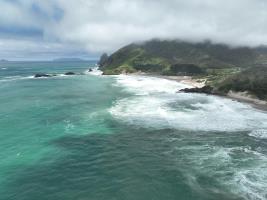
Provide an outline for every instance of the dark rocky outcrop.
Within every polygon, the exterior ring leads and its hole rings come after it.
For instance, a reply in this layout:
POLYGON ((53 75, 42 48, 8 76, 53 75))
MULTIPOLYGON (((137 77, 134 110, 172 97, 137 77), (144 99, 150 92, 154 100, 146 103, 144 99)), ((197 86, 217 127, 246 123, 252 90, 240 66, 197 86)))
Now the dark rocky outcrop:
POLYGON ((43 73, 38 73, 34 75, 34 78, 49 77, 52 77, 56 75, 52 75, 43 73))
POLYGON ((67 72, 63 75, 75 75, 75 73, 73 72, 67 72))
POLYGON ((93 70, 91 67, 88 71, 88 72, 92 72, 93 70))
POLYGON ((179 92, 192 93, 199 93, 212 94, 221 95, 216 89, 210 86, 203 86, 205 87, 197 88, 186 88, 179 90, 179 92))
POLYGON ((109 58, 107 53, 103 53, 105 54, 102 54, 98 63, 99 66, 101 67, 102 66, 107 62, 108 58, 109 58))

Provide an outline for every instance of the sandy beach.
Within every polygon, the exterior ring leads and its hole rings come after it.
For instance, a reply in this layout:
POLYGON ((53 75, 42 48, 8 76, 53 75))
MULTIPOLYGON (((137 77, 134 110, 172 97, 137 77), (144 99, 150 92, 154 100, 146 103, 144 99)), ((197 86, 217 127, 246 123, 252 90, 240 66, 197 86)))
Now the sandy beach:
POLYGON ((240 102, 247 103, 251 105, 256 108, 266 111, 267 111, 267 102, 263 100, 261 100, 250 95, 246 92, 237 92, 229 91, 226 97, 227 97, 240 102))

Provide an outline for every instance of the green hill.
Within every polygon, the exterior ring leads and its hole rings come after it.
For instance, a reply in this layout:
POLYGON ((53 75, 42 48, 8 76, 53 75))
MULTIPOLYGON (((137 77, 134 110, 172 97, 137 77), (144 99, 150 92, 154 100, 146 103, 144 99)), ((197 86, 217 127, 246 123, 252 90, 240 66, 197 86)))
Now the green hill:
POLYGON ((138 44, 131 44, 124 47, 109 56, 104 53, 99 62, 100 69, 107 75, 125 73, 131 73, 139 71, 146 72, 151 74, 172 75, 188 75, 197 78, 206 79, 206 84, 212 87, 221 94, 225 94, 230 90, 240 92, 245 91, 261 99, 267 99, 267 48, 263 47, 255 48, 242 47, 238 48, 231 48, 222 44, 213 44, 209 42, 197 43, 192 43, 177 41, 168 41, 152 40, 147 42, 138 44))
MULTIPOLYGON (((199 73, 201 74, 209 71, 209 69, 241 68, 248 67, 256 63, 260 53, 254 50, 246 47, 232 48, 222 44, 213 44, 209 42, 197 43, 192 43, 177 41, 170 41, 152 40, 147 42, 138 44, 132 44, 125 46, 106 58, 104 62, 102 60, 100 67, 104 72, 104 74, 109 74, 130 73, 138 71, 168 75, 195 75, 199 73)), ((262 57, 262 61, 265 57, 266 53, 262 57)))

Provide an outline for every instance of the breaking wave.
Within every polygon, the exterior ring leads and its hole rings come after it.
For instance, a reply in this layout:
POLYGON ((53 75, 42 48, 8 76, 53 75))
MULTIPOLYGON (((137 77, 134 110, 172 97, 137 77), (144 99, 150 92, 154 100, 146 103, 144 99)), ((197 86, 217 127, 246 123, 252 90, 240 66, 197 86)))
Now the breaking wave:
POLYGON ((177 90, 191 86, 189 86, 181 83, 160 78, 140 76, 131 76, 121 75, 116 77, 117 79, 116 86, 122 87, 126 91, 132 94, 130 97, 124 98, 116 101, 109 111, 116 119, 121 120, 127 123, 144 127, 148 127, 157 129, 168 128, 183 129, 187 130, 200 131, 251 131, 257 129, 267 129, 267 113, 259 111, 246 104, 244 104, 228 99, 210 95, 200 94, 177 93, 177 90))
POLYGON ((103 74, 104 73, 100 70, 99 69, 98 67, 96 67, 88 69, 92 71, 89 71, 87 70, 83 73, 91 75, 99 76, 103 74))

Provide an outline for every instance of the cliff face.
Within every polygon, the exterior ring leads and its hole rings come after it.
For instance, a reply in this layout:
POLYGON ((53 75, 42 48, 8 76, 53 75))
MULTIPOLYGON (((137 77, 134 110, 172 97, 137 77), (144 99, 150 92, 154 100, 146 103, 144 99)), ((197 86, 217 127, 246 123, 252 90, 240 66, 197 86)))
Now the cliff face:
POLYGON ((210 69, 243 68, 250 67, 259 61, 259 51, 261 54, 261 60, 264 60, 267 56, 261 51, 244 47, 240 48, 231 48, 225 45, 219 44, 212 44, 209 42, 195 44, 186 42, 176 41, 168 41, 152 40, 141 44, 130 44, 120 49, 107 58, 105 62, 101 62, 100 67, 104 72, 106 74, 118 74, 122 72, 126 72, 131 73, 131 72, 140 71, 160 74, 169 75, 202 74, 210 69))

